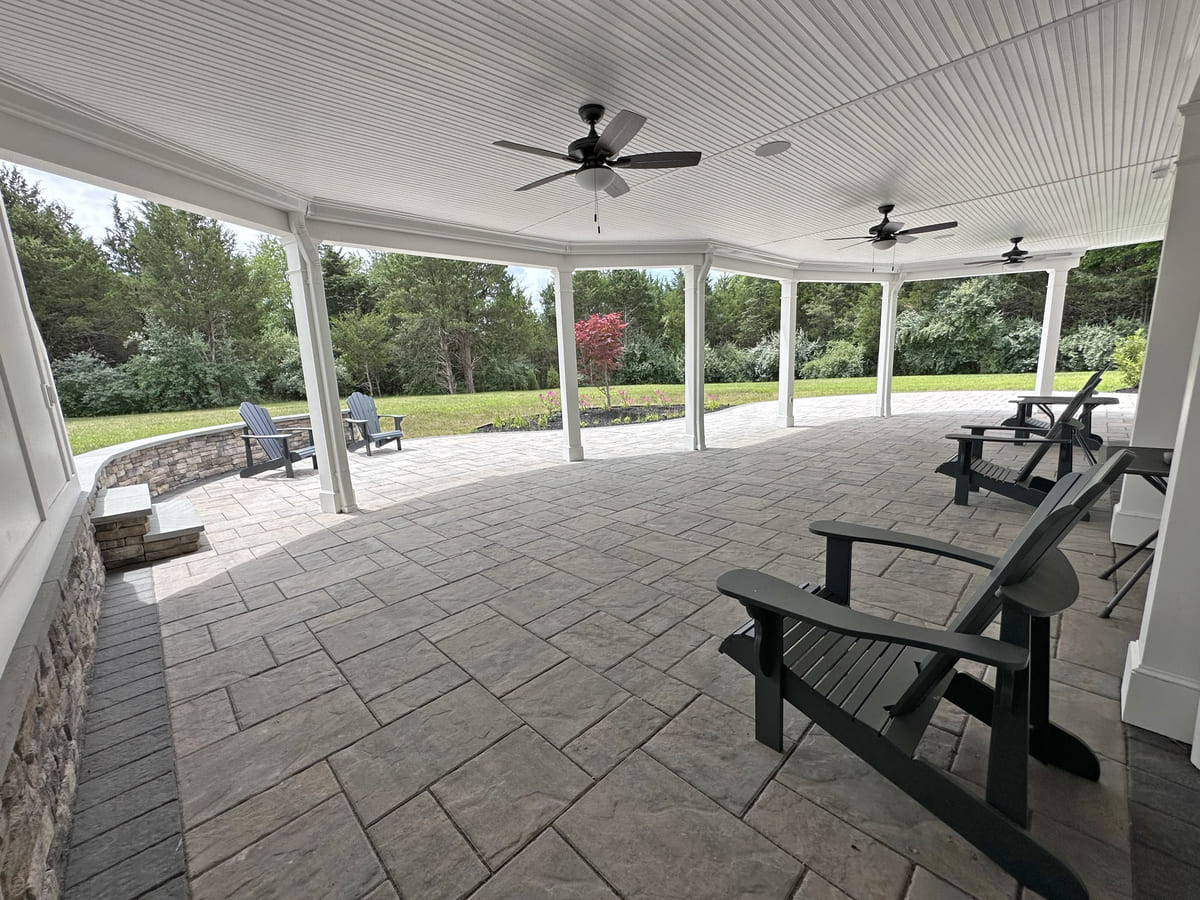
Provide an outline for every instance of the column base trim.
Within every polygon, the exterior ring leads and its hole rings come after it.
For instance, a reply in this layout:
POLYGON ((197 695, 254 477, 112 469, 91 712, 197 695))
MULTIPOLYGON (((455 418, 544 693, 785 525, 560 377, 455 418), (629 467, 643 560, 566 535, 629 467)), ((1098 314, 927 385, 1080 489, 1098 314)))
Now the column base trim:
POLYGON ((566 444, 563 448, 563 458, 568 461, 575 462, 584 460, 584 450, 582 445, 571 446, 566 444))
POLYGON ((783 415, 779 415, 777 418, 777 424, 781 427, 787 428, 794 427, 795 423, 793 414, 789 414, 783 415))
POLYGON ((1140 544, 1143 540, 1160 527, 1160 515, 1123 509, 1123 502, 1118 501, 1113 510, 1110 529, 1110 538, 1113 543, 1134 546, 1140 544))
POLYGON ((1200 706, 1200 684, 1147 666, 1142 662, 1140 642, 1134 641, 1129 644, 1121 692, 1122 721, 1186 743, 1192 742, 1196 735, 1198 710, 1200 706))

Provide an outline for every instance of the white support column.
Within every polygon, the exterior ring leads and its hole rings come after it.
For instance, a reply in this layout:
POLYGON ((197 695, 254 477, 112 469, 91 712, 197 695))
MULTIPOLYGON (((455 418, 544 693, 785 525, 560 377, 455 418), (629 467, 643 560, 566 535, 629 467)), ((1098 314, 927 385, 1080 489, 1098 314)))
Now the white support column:
POLYGON ((285 243, 288 271, 313 437, 318 465, 321 510, 330 513, 342 513, 357 510, 356 500, 349 469, 345 435, 318 248, 308 232, 304 217, 292 213, 288 218, 292 236, 285 243))
POLYGON ((796 327, 797 321, 797 281, 789 279, 780 280, 781 292, 779 343, 779 393, 778 424, 782 427, 794 427, 793 401, 795 372, 796 327))
POLYGON ((711 257, 707 257, 701 266, 684 266, 685 292, 685 431, 688 449, 706 450, 704 430, 704 387, 705 303, 707 279, 711 266, 711 257))
POLYGON ((1070 267, 1047 269, 1048 276, 1035 388, 1035 394, 1041 395, 1053 393, 1055 374, 1066 288, 1070 267))
POLYGON ((553 270, 557 332, 560 389, 563 429, 563 457, 569 461, 580 461, 585 458, 581 441, 577 363, 577 350, 574 327, 575 319, 573 295, 573 268, 561 267, 553 270))
MULTIPOLYGON (((1131 442, 1134 446, 1171 446, 1178 430, 1189 363, 1200 310, 1195 291, 1200 281, 1200 255, 1196 252, 1195 235, 1200 232, 1200 91, 1182 109, 1184 125, 1167 228, 1163 243, 1131 442)), ((1127 477, 1112 519, 1111 538, 1117 543, 1136 545, 1158 527, 1163 498, 1139 477, 1127 477)))
MULTIPOLYGON (((1197 602, 1197 585, 1200 581, 1200 563, 1196 551, 1196 536, 1200 531, 1200 343, 1196 343, 1190 358, 1179 425, 1175 437, 1165 443, 1175 448, 1139 638, 1129 646, 1122 688, 1122 717, 1125 722, 1186 742, 1195 741, 1198 727, 1197 716, 1200 694, 1200 606, 1197 602)), ((1193 333, 1200 342, 1200 332, 1193 333)))
POLYGON ((882 282, 881 317, 877 369, 876 416, 887 417, 891 415, 891 385, 894 366, 898 293, 903 282, 895 278, 882 282))

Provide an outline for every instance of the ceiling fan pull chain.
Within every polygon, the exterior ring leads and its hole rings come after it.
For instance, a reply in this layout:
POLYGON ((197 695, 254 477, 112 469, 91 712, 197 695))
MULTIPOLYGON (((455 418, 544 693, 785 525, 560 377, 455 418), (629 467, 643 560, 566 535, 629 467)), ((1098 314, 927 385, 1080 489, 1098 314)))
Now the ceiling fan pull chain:
POLYGON ((596 225, 597 234, 601 233, 599 221, 598 192, 598 190, 594 190, 594 221, 596 225))

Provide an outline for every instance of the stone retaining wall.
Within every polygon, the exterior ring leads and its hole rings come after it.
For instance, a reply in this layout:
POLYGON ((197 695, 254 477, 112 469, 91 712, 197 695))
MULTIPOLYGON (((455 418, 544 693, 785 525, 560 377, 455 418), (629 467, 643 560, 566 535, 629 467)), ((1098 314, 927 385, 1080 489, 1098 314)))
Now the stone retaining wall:
MULTIPOLYGON (((89 516, 94 494, 82 496, 31 610, 0 683, 7 709, 21 709, 19 691, 25 691, 25 703, 0 786, 0 896, 9 900, 44 900, 59 897, 72 817, 87 689, 94 658, 97 620, 105 573, 89 516)), ((7 739, 0 748, 8 751, 7 739)))
MULTIPOLYGON (((102 488, 147 483, 154 497, 188 484, 241 469, 245 463, 245 443, 242 439, 242 424, 184 432, 173 436, 135 442, 129 449, 107 450, 112 454, 96 473, 96 486, 102 488)), ((297 432, 302 446, 308 443, 307 434, 302 430, 311 423, 308 413, 275 418, 283 432, 297 432)), ((256 461, 265 458, 256 443, 253 449, 256 461)))

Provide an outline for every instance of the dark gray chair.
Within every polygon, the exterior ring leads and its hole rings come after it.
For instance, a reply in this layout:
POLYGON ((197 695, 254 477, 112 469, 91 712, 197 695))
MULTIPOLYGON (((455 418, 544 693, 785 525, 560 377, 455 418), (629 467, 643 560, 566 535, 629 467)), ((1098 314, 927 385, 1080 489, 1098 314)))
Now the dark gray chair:
MULTIPOLYGON (((1014 415, 1003 421, 1001 425, 1015 428, 1015 437, 1023 438, 1031 434, 1046 434, 1058 418, 1052 407, 1067 405, 1074 398, 1062 395, 1022 395, 1011 401, 1017 406, 1014 415), (1037 409, 1046 418, 1039 418, 1033 410, 1037 409)), ((1089 450, 1098 451, 1103 444, 1103 438, 1092 431, 1092 419, 1095 407, 1105 405, 1116 405, 1119 401, 1114 397, 1095 397, 1094 393, 1103 377, 1105 369, 1101 369, 1092 375, 1076 395, 1088 392, 1077 417, 1082 424, 1083 439, 1089 450)))
POLYGON ((282 466, 288 478, 294 477, 293 462, 311 458, 313 467, 317 469, 316 448, 312 445, 312 428, 304 428, 308 433, 308 446, 295 447, 293 443, 298 435, 284 433, 276 427, 268 411, 263 407, 244 401, 239 407, 239 413, 245 424, 241 436, 244 441, 246 464, 240 471, 240 476, 244 478, 282 466), (267 459, 255 462, 252 453, 252 442, 257 442, 267 459))
POLYGON ((838 521, 815 522, 810 530, 827 537, 826 584, 796 586, 769 575, 743 568, 724 573, 717 581, 718 590, 744 604, 752 619, 722 642, 720 650, 755 675, 756 739, 782 751, 783 702, 788 702, 1031 889, 1048 898, 1087 898, 1087 891, 1073 870, 1028 835, 1027 756, 1095 781, 1100 777, 1099 761, 1083 741, 1052 723, 1049 716, 1050 618, 1073 604, 1079 590, 1076 575, 1058 544, 1129 464, 1132 455, 1124 450, 1097 467, 1061 477, 1002 558, 930 539, 838 521), (890 621, 850 609, 852 552, 855 543, 887 545, 962 561, 991 571, 947 630, 890 621), (944 771, 913 754, 943 697, 991 727, 985 800, 977 797, 944 771), (955 668, 958 659, 981 662, 996 669, 995 688, 955 668), (1000 639, 981 636, 999 614, 1000 639))
POLYGON ((369 395, 359 392, 353 392, 347 399, 347 407, 350 414, 349 422, 352 432, 356 426, 361 430, 362 439, 352 443, 352 448, 365 444, 368 456, 372 455, 372 444, 379 448, 394 438, 398 452, 402 449, 401 445, 402 433, 401 424, 405 416, 385 414, 381 417, 392 419, 392 429, 383 429, 380 424, 381 414, 377 413, 374 399, 369 395))
POLYGON ((970 492, 984 489, 1035 506, 1041 503, 1054 484, 1073 468, 1073 448, 1079 446, 1092 464, 1096 461, 1094 454, 1084 437, 1084 428, 1077 416, 1085 401, 1090 398, 1099 382, 1098 376, 1092 376, 1087 385, 1070 400, 1043 436, 1030 435, 1028 426, 963 425, 966 434, 947 434, 947 438, 958 442, 957 454, 936 467, 936 471, 955 478, 954 503, 967 506, 970 492), (1029 444, 1033 448, 1026 462, 1019 468, 1014 468, 982 458, 984 443, 997 444, 1029 444), (1036 474, 1036 470, 1050 450, 1056 448, 1058 452, 1055 480, 1036 474), (1019 437, 1014 433, 1023 430, 1025 437, 1019 437), (993 432, 1009 432, 1002 436, 993 432))

